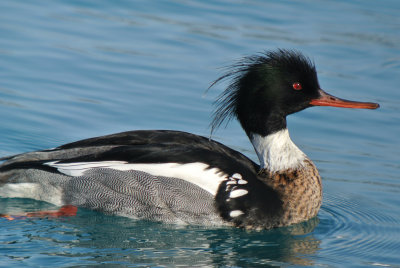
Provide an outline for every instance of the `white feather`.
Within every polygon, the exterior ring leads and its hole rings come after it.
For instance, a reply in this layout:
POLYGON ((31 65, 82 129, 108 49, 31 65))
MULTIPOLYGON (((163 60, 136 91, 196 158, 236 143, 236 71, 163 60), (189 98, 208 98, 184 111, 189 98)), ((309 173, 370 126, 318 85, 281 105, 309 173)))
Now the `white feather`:
POLYGON ((241 174, 237 173, 236 173, 232 175, 231 178, 236 179, 242 179, 242 178, 241 174))
POLYGON ((81 176, 87 171, 94 168, 110 168, 119 169, 116 167, 125 165, 128 162, 122 161, 109 161, 89 162, 85 162, 63 163, 59 163, 56 161, 52 161, 54 162, 48 162, 43 164, 56 168, 57 168, 58 171, 64 174, 75 177, 77 176, 81 176))
POLYGON ((46 165, 56 168, 60 172, 70 176, 82 176, 87 171, 94 168, 108 168, 123 171, 136 170, 145 172, 155 176, 161 176, 178 178, 194 184, 209 192, 215 196, 218 190, 220 183, 226 180, 228 175, 216 168, 211 168, 206 164, 198 162, 185 164, 173 163, 138 164, 132 164, 122 161, 104 161, 102 162, 89 162, 67 163, 47 162, 46 165))
POLYGON ((249 183, 245 180, 241 179, 239 181, 238 179, 238 184, 239 184, 243 185, 249 183))
POLYGON ((260 161, 261 168, 267 169, 272 172, 282 171, 293 168, 297 168, 303 165, 304 160, 306 159, 306 155, 294 144, 290 138, 287 128, 266 136, 262 136, 257 134, 251 134, 251 140, 260 161))
POLYGON ((244 212, 240 210, 234 210, 230 212, 230 217, 235 218, 233 217, 237 217, 244 214, 244 212))
POLYGON ((234 190, 231 192, 230 193, 229 197, 232 198, 236 198, 247 194, 248 192, 247 190, 243 189, 236 189, 238 190, 234 190))

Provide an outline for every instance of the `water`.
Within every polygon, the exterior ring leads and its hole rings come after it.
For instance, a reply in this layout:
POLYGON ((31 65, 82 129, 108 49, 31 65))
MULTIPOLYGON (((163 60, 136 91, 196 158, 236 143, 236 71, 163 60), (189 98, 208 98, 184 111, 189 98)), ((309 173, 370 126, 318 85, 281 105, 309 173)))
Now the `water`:
MULTIPOLYGON (((316 61, 321 86, 330 93, 348 99, 380 102, 381 108, 375 111, 328 108, 313 108, 289 117, 289 127, 292 138, 317 165, 323 178, 324 202, 318 217, 312 221, 291 227, 258 232, 227 228, 211 229, 193 226, 173 226, 108 216, 80 209, 76 217, 56 219, 0 220, 0 267, 47 266, 69 267, 99 264, 114 266, 164 266, 255 267, 259 266, 400 267, 400 148, 398 140, 400 132, 399 100, 400 68, 400 5, 398 1, 167 1, 23 1, 4 0, 0 2, 0 137, 0 156, 47 148, 84 138, 133 129, 177 129, 208 136, 212 101, 222 90, 222 85, 204 94, 210 83, 220 75, 222 67, 245 55, 278 47, 299 49, 316 61)), ((238 123, 233 122, 215 133, 214 138, 244 153, 255 160, 256 156, 238 123)), ((53 205, 26 199, 4 199, 0 200, 0 212, 32 211, 38 209, 53 209, 53 205)))

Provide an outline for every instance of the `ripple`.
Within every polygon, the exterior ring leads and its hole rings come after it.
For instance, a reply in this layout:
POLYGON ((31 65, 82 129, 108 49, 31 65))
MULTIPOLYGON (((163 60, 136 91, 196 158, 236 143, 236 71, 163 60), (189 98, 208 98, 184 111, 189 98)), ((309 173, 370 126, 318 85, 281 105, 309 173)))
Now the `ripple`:
POLYGON ((382 258, 384 261, 384 255, 390 256, 394 256, 400 247, 398 236, 400 229, 398 217, 387 214, 380 209, 376 208, 378 204, 372 204, 368 203, 364 200, 350 198, 346 196, 338 194, 332 195, 327 193, 324 200, 325 202, 321 209, 320 216, 320 225, 316 231, 324 237, 316 236, 330 245, 324 247, 323 252, 333 259, 345 256, 357 256, 371 262, 380 260, 376 258, 382 258), (377 252, 381 253, 376 257, 377 252))

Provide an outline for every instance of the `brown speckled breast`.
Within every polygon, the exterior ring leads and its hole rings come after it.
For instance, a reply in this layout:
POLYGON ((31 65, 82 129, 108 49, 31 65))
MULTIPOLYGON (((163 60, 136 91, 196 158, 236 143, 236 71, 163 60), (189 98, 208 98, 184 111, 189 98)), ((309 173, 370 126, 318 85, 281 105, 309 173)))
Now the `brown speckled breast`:
POLYGON ((279 194, 283 203, 283 214, 279 226, 284 226, 301 222, 312 218, 318 214, 322 201, 322 188, 321 179, 317 169, 310 159, 307 158, 304 162, 304 164, 300 169, 275 172, 270 172, 265 169, 259 171, 259 179, 277 191, 279 194))

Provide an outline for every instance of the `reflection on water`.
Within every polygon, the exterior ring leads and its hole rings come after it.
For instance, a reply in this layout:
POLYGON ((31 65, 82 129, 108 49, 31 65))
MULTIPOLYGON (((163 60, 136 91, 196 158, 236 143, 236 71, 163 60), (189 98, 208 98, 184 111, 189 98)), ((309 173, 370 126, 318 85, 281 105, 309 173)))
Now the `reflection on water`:
MULTIPOLYGON (((357 257, 363 259, 365 263, 371 264, 378 263, 384 265, 386 260, 397 253, 398 239, 391 234, 400 232, 397 218, 375 208, 376 204, 365 206, 362 200, 349 199, 338 192, 333 195, 327 194, 319 216, 303 223, 283 228, 262 231, 246 230, 234 228, 204 228, 200 226, 189 226, 169 225, 145 221, 137 221, 127 218, 104 215, 96 212, 80 209, 76 217, 53 219, 29 219, 9 221, 5 219, 0 219, 0 229, 9 231, 0 235, 0 251, 3 255, 0 259, 0 265, 9 259, 16 260, 19 264, 28 263, 34 265, 60 258, 60 262, 67 262, 85 264, 154 265, 176 266, 181 265, 206 266, 253 267, 278 266, 287 264, 312 266, 317 264, 314 256, 323 254, 325 261, 341 266, 351 262, 351 258, 357 257), (32 258, 29 252, 32 247, 41 252, 41 261, 32 258), (322 246, 329 243, 330 247, 322 246)), ((0 213, 55 209, 52 205, 42 202, 25 199, 0 199, 0 213)))
MULTIPOLYGON (((30 257, 23 254, 24 248, 28 248, 38 242, 44 242, 43 248, 51 248, 53 244, 58 244, 57 249, 41 253, 48 256, 61 256, 69 258, 78 258, 88 263, 117 263, 123 265, 168 265, 225 266, 251 267, 289 263, 300 265, 312 265, 313 261, 307 257, 314 254, 319 250, 321 242, 311 234, 319 221, 317 217, 307 222, 286 228, 275 229, 270 231, 252 231, 233 228, 204 228, 197 226, 184 226, 168 225, 145 221, 137 221, 121 217, 107 216, 92 211, 80 210, 77 217, 54 219, 34 219, 10 221, 0 218, 0 228, 13 224, 21 231, 20 236, 13 239, 12 245, 26 244, 19 250, 5 245, 7 258, 18 258, 27 262, 31 262, 30 257), (23 231, 28 228, 29 232, 23 231)), ((8 207, 21 208, 28 200, 18 199, 8 199, 8 207)), ((35 202, 37 208, 47 209, 51 206, 41 202, 35 202)))

